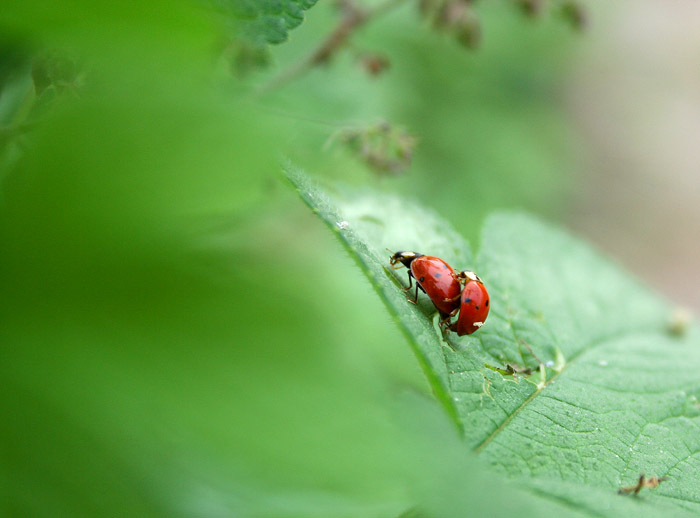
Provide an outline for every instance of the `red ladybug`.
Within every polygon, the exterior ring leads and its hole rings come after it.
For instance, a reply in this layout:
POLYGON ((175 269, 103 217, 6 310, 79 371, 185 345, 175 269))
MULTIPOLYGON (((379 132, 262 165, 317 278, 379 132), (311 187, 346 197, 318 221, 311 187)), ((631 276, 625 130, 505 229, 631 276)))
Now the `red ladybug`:
POLYGON ((478 330, 484 323, 489 312, 489 304, 490 304, 488 292, 480 278, 473 272, 465 270, 456 274, 456 278, 465 283, 459 302, 461 305, 458 320, 448 325, 447 329, 455 332, 460 336, 471 334, 478 330))
POLYGON ((408 300, 413 303, 417 302, 418 287, 428 295, 440 313, 442 320, 448 319, 456 313, 460 305, 460 294, 462 290, 461 284, 454 271, 446 262, 439 258, 431 256, 426 256, 415 252, 399 251, 391 256, 390 263, 396 269, 404 266, 408 268, 409 286, 403 291, 408 291, 412 286, 412 279, 416 279, 416 292, 413 300, 408 300))

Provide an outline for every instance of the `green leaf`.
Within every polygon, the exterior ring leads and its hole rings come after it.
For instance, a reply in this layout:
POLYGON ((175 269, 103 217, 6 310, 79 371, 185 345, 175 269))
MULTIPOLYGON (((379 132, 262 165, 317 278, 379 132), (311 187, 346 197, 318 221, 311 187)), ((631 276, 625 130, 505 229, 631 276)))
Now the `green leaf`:
POLYGON ((313 6, 317 0, 222 0, 217 2, 218 6, 229 12, 236 18, 242 21, 240 28, 241 36, 258 46, 263 46, 267 44, 278 44, 286 41, 289 31, 300 25, 304 18, 304 12, 313 6))
POLYGON ((406 204, 396 197, 365 197, 366 203, 358 202, 341 205, 339 200, 331 201, 327 195, 318 189, 299 171, 287 168, 288 176, 304 201, 338 236, 370 281, 404 334, 426 374, 435 395, 458 427, 462 428, 457 406, 450 393, 445 357, 434 323, 425 314, 427 307, 420 311, 408 304, 396 276, 390 273, 385 246, 393 250, 417 248, 422 241, 439 255, 454 264, 471 264, 468 244, 449 228, 440 231, 442 222, 432 214, 417 207, 406 204), (383 207, 384 213, 402 217, 386 219, 377 214, 376 207, 383 207))
POLYGON ((288 167, 288 175, 305 202, 331 227, 363 270, 408 339, 439 400, 463 436, 464 443, 497 472, 533 494, 577 510, 584 515, 613 516, 638 514, 642 505, 645 516, 700 512, 700 491, 696 482, 700 468, 700 377, 700 336, 696 325, 689 325, 680 333, 671 333, 674 307, 579 240, 531 216, 514 212, 492 215, 484 225, 480 251, 473 259, 467 243, 445 222, 416 203, 390 195, 337 189, 332 198, 314 185, 300 172, 288 167), (441 340, 431 302, 415 306, 407 303, 401 288, 406 281, 405 272, 390 270, 386 248, 412 250, 439 256, 458 269, 473 269, 482 277, 491 295, 491 312, 485 326, 476 334, 459 338, 450 333, 449 344, 441 340), (656 489, 643 489, 638 497, 617 495, 618 487, 633 485, 641 473, 669 478, 656 489), (534 369, 530 378, 506 376, 484 365, 504 368, 508 363, 534 369))

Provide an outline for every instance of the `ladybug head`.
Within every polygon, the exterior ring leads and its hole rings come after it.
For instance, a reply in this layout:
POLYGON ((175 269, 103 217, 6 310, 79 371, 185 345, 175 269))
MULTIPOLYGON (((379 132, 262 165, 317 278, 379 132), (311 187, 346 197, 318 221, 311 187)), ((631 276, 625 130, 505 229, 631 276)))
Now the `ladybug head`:
POLYGON ((424 255, 415 252, 407 251, 397 251, 390 257, 390 263, 393 267, 399 263, 408 268, 413 260, 424 255))
POLYGON ((467 281, 465 282, 474 281, 483 284, 482 280, 472 271, 468 270, 464 270, 456 273, 456 278, 461 281, 467 281))

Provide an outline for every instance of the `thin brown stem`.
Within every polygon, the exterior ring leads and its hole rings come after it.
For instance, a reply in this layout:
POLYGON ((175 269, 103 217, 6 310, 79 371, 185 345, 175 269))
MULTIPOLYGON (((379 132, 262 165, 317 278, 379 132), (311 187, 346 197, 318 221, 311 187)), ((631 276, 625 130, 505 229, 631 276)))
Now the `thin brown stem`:
POLYGON ((316 66, 328 63, 338 50, 343 47, 357 30, 371 20, 388 12, 406 2, 408 0, 387 0, 372 9, 363 8, 357 5, 355 0, 341 0, 340 5, 342 16, 339 22, 335 27, 321 42, 317 47, 305 57, 274 78, 261 88, 263 92, 278 88, 293 80, 312 68, 316 66))

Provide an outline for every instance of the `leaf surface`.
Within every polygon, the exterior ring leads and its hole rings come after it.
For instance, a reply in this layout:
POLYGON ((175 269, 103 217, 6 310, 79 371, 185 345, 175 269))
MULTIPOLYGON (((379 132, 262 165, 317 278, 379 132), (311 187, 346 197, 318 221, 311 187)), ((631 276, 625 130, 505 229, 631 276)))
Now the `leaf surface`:
POLYGON ((338 236, 361 267, 406 336, 426 374, 436 396, 461 433, 465 444, 501 475, 545 499, 569 506, 584 515, 615 516, 644 512, 665 515, 700 511, 700 405, 696 399, 700 390, 700 335, 696 326, 689 324, 678 335, 669 331, 675 308, 580 240, 527 214, 504 213, 491 216, 484 225, 480 252, 473 257, 469 246, 448 223, 418 205, 391 195, 337 189, 332 197, 313 185, 304 174, 288 166, 288 175, 304 200, 338 236), (405 270, 391 270, 386 249, 416 251, 441 257, 457 269, 473 269, 483 278, 492 299, 488 321, 478 333, 460 338, 450 333, 449 344, 441 339, 431 302, 424 300, 417 306, 408 303, 401 288, 406 284, 405 270), (638 498, 617 495, 617 488, 634 484, 641 473, 669 478, 655 490, 643 489, 638 498), (509 364, 534 371, 529 377, 504 375, 487 366, 503 369, 509 364))

